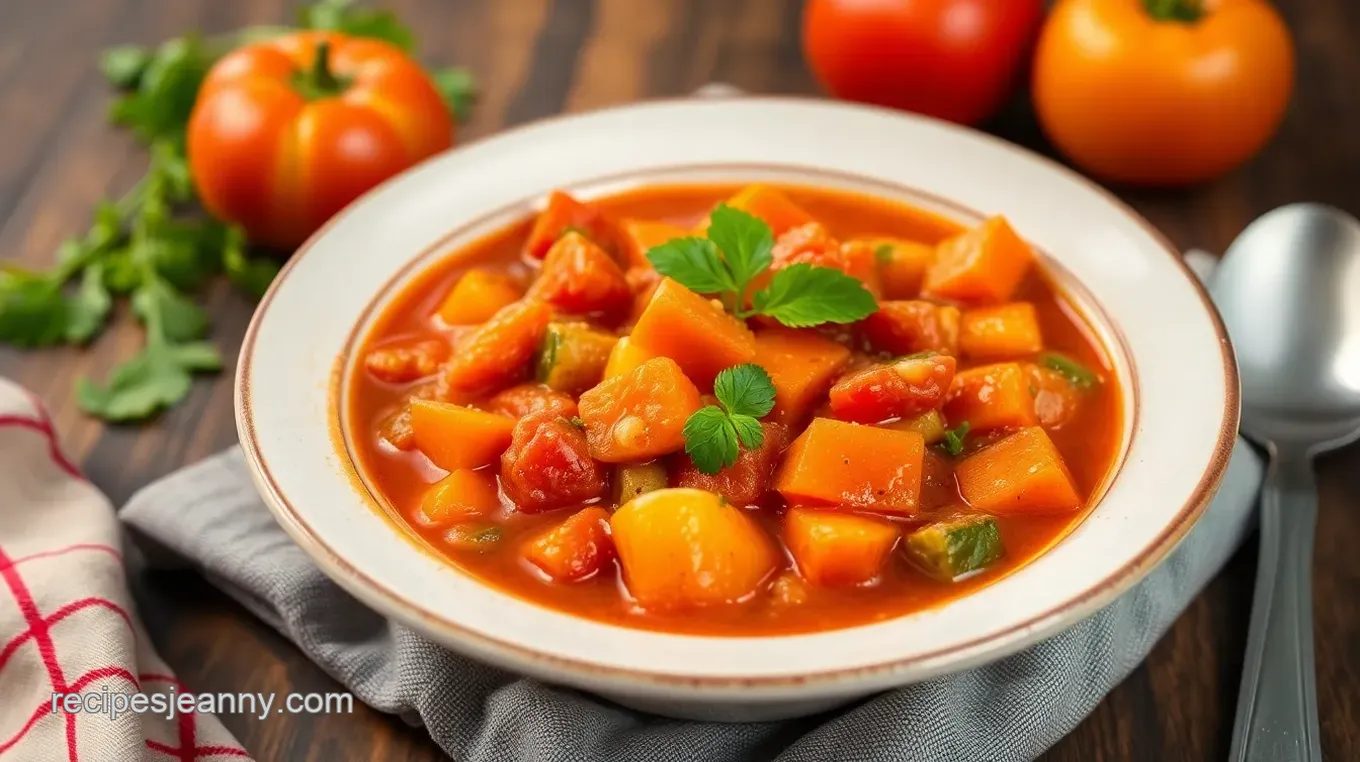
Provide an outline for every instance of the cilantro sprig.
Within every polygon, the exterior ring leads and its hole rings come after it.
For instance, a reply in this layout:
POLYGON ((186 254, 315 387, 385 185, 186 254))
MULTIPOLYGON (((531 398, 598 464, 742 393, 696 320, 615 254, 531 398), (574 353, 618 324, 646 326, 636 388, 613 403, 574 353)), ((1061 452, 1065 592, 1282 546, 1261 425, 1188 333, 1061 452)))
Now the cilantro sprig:
POLYGON ((944 439, 940 445, 949 455, 957 457, 963 450, 966 437, 971 428, 971 424, 965 421, 953 429, 945 430, 944 439))
POLYGON ((720 404, 707 406, 690 415, 684 427, 685 450, 696 467, 705 474, 715 474, 735 463, 742 449, 755 450, 764 442, 764 432, 759 420, 770 413, 775 403, 775 388, 769 375, 761 366, 749 363, 730 367, 720 372, 714 380, 714 393, 720 404))
MULTIPOLYGON (((190 34, 152 47, 126 45, 105 50, 100 66, 108 82, 120 92, 110 108, 109 120, 130 130, 151 154, 147 175, 120 199, 98 203, 88 232, 60 244, 53 267, 39 271, 0 261, 0 341, 22 348, 85 344, 97 338, 109 321, 115 296, 129 296, 133 315, 145 326, 145 347, 113 369, 102 386, 83 378, 76 383, 77 400, 87 413, 111 421, 140 420, 178 403, 190 390, 193 374, 220 370, 223 361, 213 345, 203 340, 210 328, 207 314, 192 297, 218 273, 250 297, 261 297, 279 270, 278 259, 252 253, 241 230, 210 219, 197 210, 185 148, 187 121, 204 78, 216 59, 239 45, 295 31, 290 27, 262 26, 207 40, 190 34)), ((299 28, 332 30, 355 36, 382 39, 411 52, 415 35, 391 11, 354 8, 352 0, 321 0, 299 9, 299 28)), ((429 74, 452 112, 461 120, 475 95, 474 83, 466 69, 443 69, 429 74)))
POLYGON ((765 287, 751 292, 753 285, 772 267, 774 239, 770 226, 756 217, 727 205, 719 205, 711 214, 706 236, 677 238, 649 250, 646 256, 658 272, 699 293, 717 295, 729 312, 742 319, 758 315, 770 316, 785 326, 799 328, 831 323, 848 323, 863 319, 877 310, 877 303, 860 281, 836 269, 802 263, 776 270, 765 287))

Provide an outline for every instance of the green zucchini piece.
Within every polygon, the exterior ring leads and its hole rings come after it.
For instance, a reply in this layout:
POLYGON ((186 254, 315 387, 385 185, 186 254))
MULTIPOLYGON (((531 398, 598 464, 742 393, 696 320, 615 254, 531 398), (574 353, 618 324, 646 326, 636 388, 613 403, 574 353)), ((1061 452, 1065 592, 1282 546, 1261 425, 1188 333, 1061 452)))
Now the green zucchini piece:
POLYGON ((448 545, 456 550, 468 552, 483 553, 490 551, 502 538, 502 531, 499 527, 481 524, 459 524, 452 527, 445 533, 444 540, 448 545))
POLYGON ((998 524, 991 516, 964 515, 929 524, 907 536, 906 549, 911 559, 930 576, 946 581, 953 581, 964 575, 984 568, 999 559, 1004 554, 998 524))
POLYGON ((884 428, 905 431, 914 431, 922 435, 927 446, 932 445, 944 439, 946 434, 946 428, 945 421, 940 411, 936 409, 914 418, 903 419, 884 425, 884 428))
POLYGON ((610 353, 618 339, 612 334, 583 323, 554 323, 549 325, 539 350, 536 369, 537 380, 555 390, 574 395, 579 394, 601 382, 610 353))
POLYGON ((616 505, 623 506, 636 497, 645 493, 667 488, 669 484, 669 477, 666 469, 661 463, 654 461, 650 463, 622 465, 618 466, 615 473, 616 505))

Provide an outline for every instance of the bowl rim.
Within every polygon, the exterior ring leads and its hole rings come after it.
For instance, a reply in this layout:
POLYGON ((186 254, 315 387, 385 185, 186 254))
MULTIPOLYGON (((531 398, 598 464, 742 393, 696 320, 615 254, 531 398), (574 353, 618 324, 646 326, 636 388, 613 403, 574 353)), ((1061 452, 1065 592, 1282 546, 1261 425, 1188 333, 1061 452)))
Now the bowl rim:
MULTIPOLYGON (((1135 558, 1104 578, 1089 583, 1082 593, 994 633, 927 652, 871 664, 790 675, 728 676, 689 676, 624 667, 546 653, 481 632, 430 611, 412 599, 381 584, 343 558, 308 523, 280 489, 262 455, 254 427, 248 379, 261 324, 273 298, 294 268, 346 213, 338 213, 319 228, 290 257, 259 302, 243 338, 237 364, 234 393, 238 433, 251 478, 282 529, 337 583, 371 607, 417 627, 430 627, 451 636, 478 655, 515 669, 538 668, 543 675, 567 672, 589 682, 641 684, 662 688, 707 689, 810 687, 889 675, 951 656, 975 663, 1015 652, 1098 610, 1120 595, 1164 559, 1201 516, 1220 486, 1237 437, 1240 412, 1240 385, 1234 353, 1224 323, 1207 290, 1164 234, 1115 194, 1060 162, 985 132, 948 125, 1034 160, 1078 183, 1145 231, 1189 283, 1205 309, 1220 348, 1224 381, 1224 408, 1214 450, 1196 487, 1156 539, 1135 558)), ((933 118, 872 106, 832 102, 808 97, 742 94, 722 100, 871 111, 901 119, 939 123, 933 118)), ((461 144, 460 148, 550 123, 573 120, 581 114, 558 114, 511 127, 461 144)), ((972 214, 977 212, 955 201, 896 180, 893 185, 972 214)), ((599 110, 622 111, 658 104, 694 103, 692 96, 653 99, 599 110)), ((403 172, 368 191, 353 206, 405 176, 403 172)), ((409 262, 391 279, 396 283, 410 267, 409 262)), ((608 176, 584 180, 595 185, 608 180, 608 176)), ((1118 478, 1119 462, 1105 485, 1118 478)), ((331 374, 342 371, 338 359, 331 374)), ((412 259, 425 259, 426 248, 412 259)), ((962 668, 955 664, 936 673, 962 668)), ((1108 319, 1118 336, 1119 324, 1108 319)), ((391 290, 386 284, 378 299, 391 290)), ((453 230, 470 225, 466 220, 453 230)))

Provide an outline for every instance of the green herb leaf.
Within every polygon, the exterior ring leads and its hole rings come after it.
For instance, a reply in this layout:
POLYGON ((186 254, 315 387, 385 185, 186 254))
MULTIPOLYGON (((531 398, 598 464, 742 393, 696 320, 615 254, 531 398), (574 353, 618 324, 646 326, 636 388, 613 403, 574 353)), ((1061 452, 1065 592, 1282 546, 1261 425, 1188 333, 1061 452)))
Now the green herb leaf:
POLYGON ((569 423, 573 426, 579 429, 584 429, 585 425, 584 420, 579 416, 574 416, 569 419, 569 423))
POLYGON ((147 48, 134 45, 124 45, 105 50, 101 56, 101 68, 107 80, 115 87, 121 89, 133 89, 138 85, 153 56, 152 52, 147 48))
POLYGON ((222 358, 216 347, 208 342, 192 342, 183 344, 173 345, 171 350, 177 362, 185 369, 194 372, 205 372, 221 370, 223 363, 222 358))
POLYGON ((133 293, 131 303, 133 311, 148 327, 149 342, 159 338, 172 343, 185 342, 201 338, 206 331, 209 322, 206 312, 196 304, 176 291, 165 281, 158 277, 145 282, 133 293))
POLYGON ((278 274, 280 267, 276 261, 268 258, 251 258, 246 255, 244 233, 238 228, 233 227, 228 232, 222 255, 224 268, 230 282, 253 299, 260 300, 278 274))
POLYGON ((451 67, 432 71, 429 76, 454 117, 455 121, 461 123, 467 120, 478 93, 474 77, 468 69, 460 67, 451 67))
POLYGON ((877 310, 877 303, 859 280, 834 269, 801 263, 777 271, 768 287, 754 294, 754 312, 773 317, 786 326, 798 328, 830 323, 849 323, 863 319, 877 310))
POLYGON ((953 429, 946 431, 944 437, 941 447, 952 456, 957 456, 962 452, 965 438, 970 430, 971 426, 969 422, 965 421, 953 429))
POLYGON ((685 450, 696 467, 703 473, 714 474, 734 464, 739 454, 738 437, 736 429, 731 420, 719 407, 710 405, 698 410, 688 418, 683 429, 685 440, 685 450))
POLYGON ((1099 383, 1099 378, 1090 370, 1080 363, 1060 354, 1046 354, 1041 359, 1043 365, 1061 374, 1072 384, 1082 389, 1090 389, 1099 383))
POLYGON ((82 274, 81 284, 74 298, 68 300, 64 339, 71 344, 85 344, 101 331, 105 324, 112 305, 112 297, 104 282, 104 264, 96 262, 87 267, 82 274))
POLYGON ((756 364, 748 363, 727 368, 717 374, 714 383, 714 393, 728 414, 749 416, 759 419, 770 413, 775 403, 775 389, 771 378, 764 368, 756 364))
POLYGON ((114 122, 132 128, 146 143, 161 138, 179 138, 183 134, 200 86, 213 60, 198 38, 190 36, 168 41, 159 46, 142 73, 136 90, 115 101, 110 114, 114 122))
POLYGON ((110 421, 121 422, 145 418, 158 411, 176 404, 186 396, 191 386, 190 372, 175 354, 173 346, 162 343, 150 343, 139 353, 113 369, 105 386, 98 386, 85 379, 80 379, 76 388, 77 400, 84 411, 110 421))
POLYGON ((739 414, 733 414, 729 416, 733 425, 738 439, 742 447, 748 450, 755 450, 763 444, 764 438, 764 431, 759 421, 751 416, 739 414))
POLYGON ((690 290, 703 294, 736 292, 738 288, 713 242, 702 238, 689 237, 674 239, 651 249, 646 254, 647 258, 661 275, 672 278, 690 290))
POLYGON ((707 238, 717 246, 739 291, 772 264, 772 252, 774 240, 770 227, 762 220, 744 211, 721 204, 711 212, 707 238))
POLYGON ((61 283, 43 274, 35 274, 11 270, 0 272, 0 340, 21 348, 43 347, 60 343, 66 336, 67 301, 61 290, 61 283))
POLYGON ((353 0, 321 0, 308 6, 304 6, 299 12, 299 26, 309 29, 341 32, 350 36, 371 38, 386 41, 409 53, 414 49, 415 41, 412 31, 398 20, 395 14, 386 10, 359 8, 353 7, 353 0))

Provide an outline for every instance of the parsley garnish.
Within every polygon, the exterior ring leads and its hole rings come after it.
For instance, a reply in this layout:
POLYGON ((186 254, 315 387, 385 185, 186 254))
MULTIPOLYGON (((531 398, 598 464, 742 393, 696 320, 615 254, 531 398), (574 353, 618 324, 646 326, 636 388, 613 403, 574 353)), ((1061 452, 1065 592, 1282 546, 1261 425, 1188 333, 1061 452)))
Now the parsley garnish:
POLYGON ((752 450, 760 447, 765 437, 759 419, 770 413, 775 403, 775 391, 771 378, 762 367, 748 363, 727 368, 718 374, 714 383, 714 393, 721 406, 709 405, 692 414, 684 425, 685 450, 697 468, 705 474, 715 474, 736 462, 742 448, 752 450))
POLYGON ((726 205, 720 205, 712 212, 706 238, 692 237, 674 239, 648 251, 646 256, 659 273, 698 293, 719 295, 725 307, 738 318, 766 315, 789 327, 801 328, 828 323, 850 323, 864 318, 876 311, 877 303, 859 280, 833 268, 799 264, 775 271, 768 285, 748 296, 751 284, 771 267, 774 241, 770 227, 757 217, 726 205))
POLYGON ((965 421, 955 428, 945 432, 944 439, 941 445, 946 452, 952 456, 957 456, 962 452, 965 438, 971 427, 969 423, 965 421))
POLYGON ((1098 377, 1083 365, 1071 359, 1059 354, 1047 354, 1041 358, 1044 366, 1061 374, 1072 384, 1082 389, 1088 389, 1096 385, 1099 381, 1098 377))

